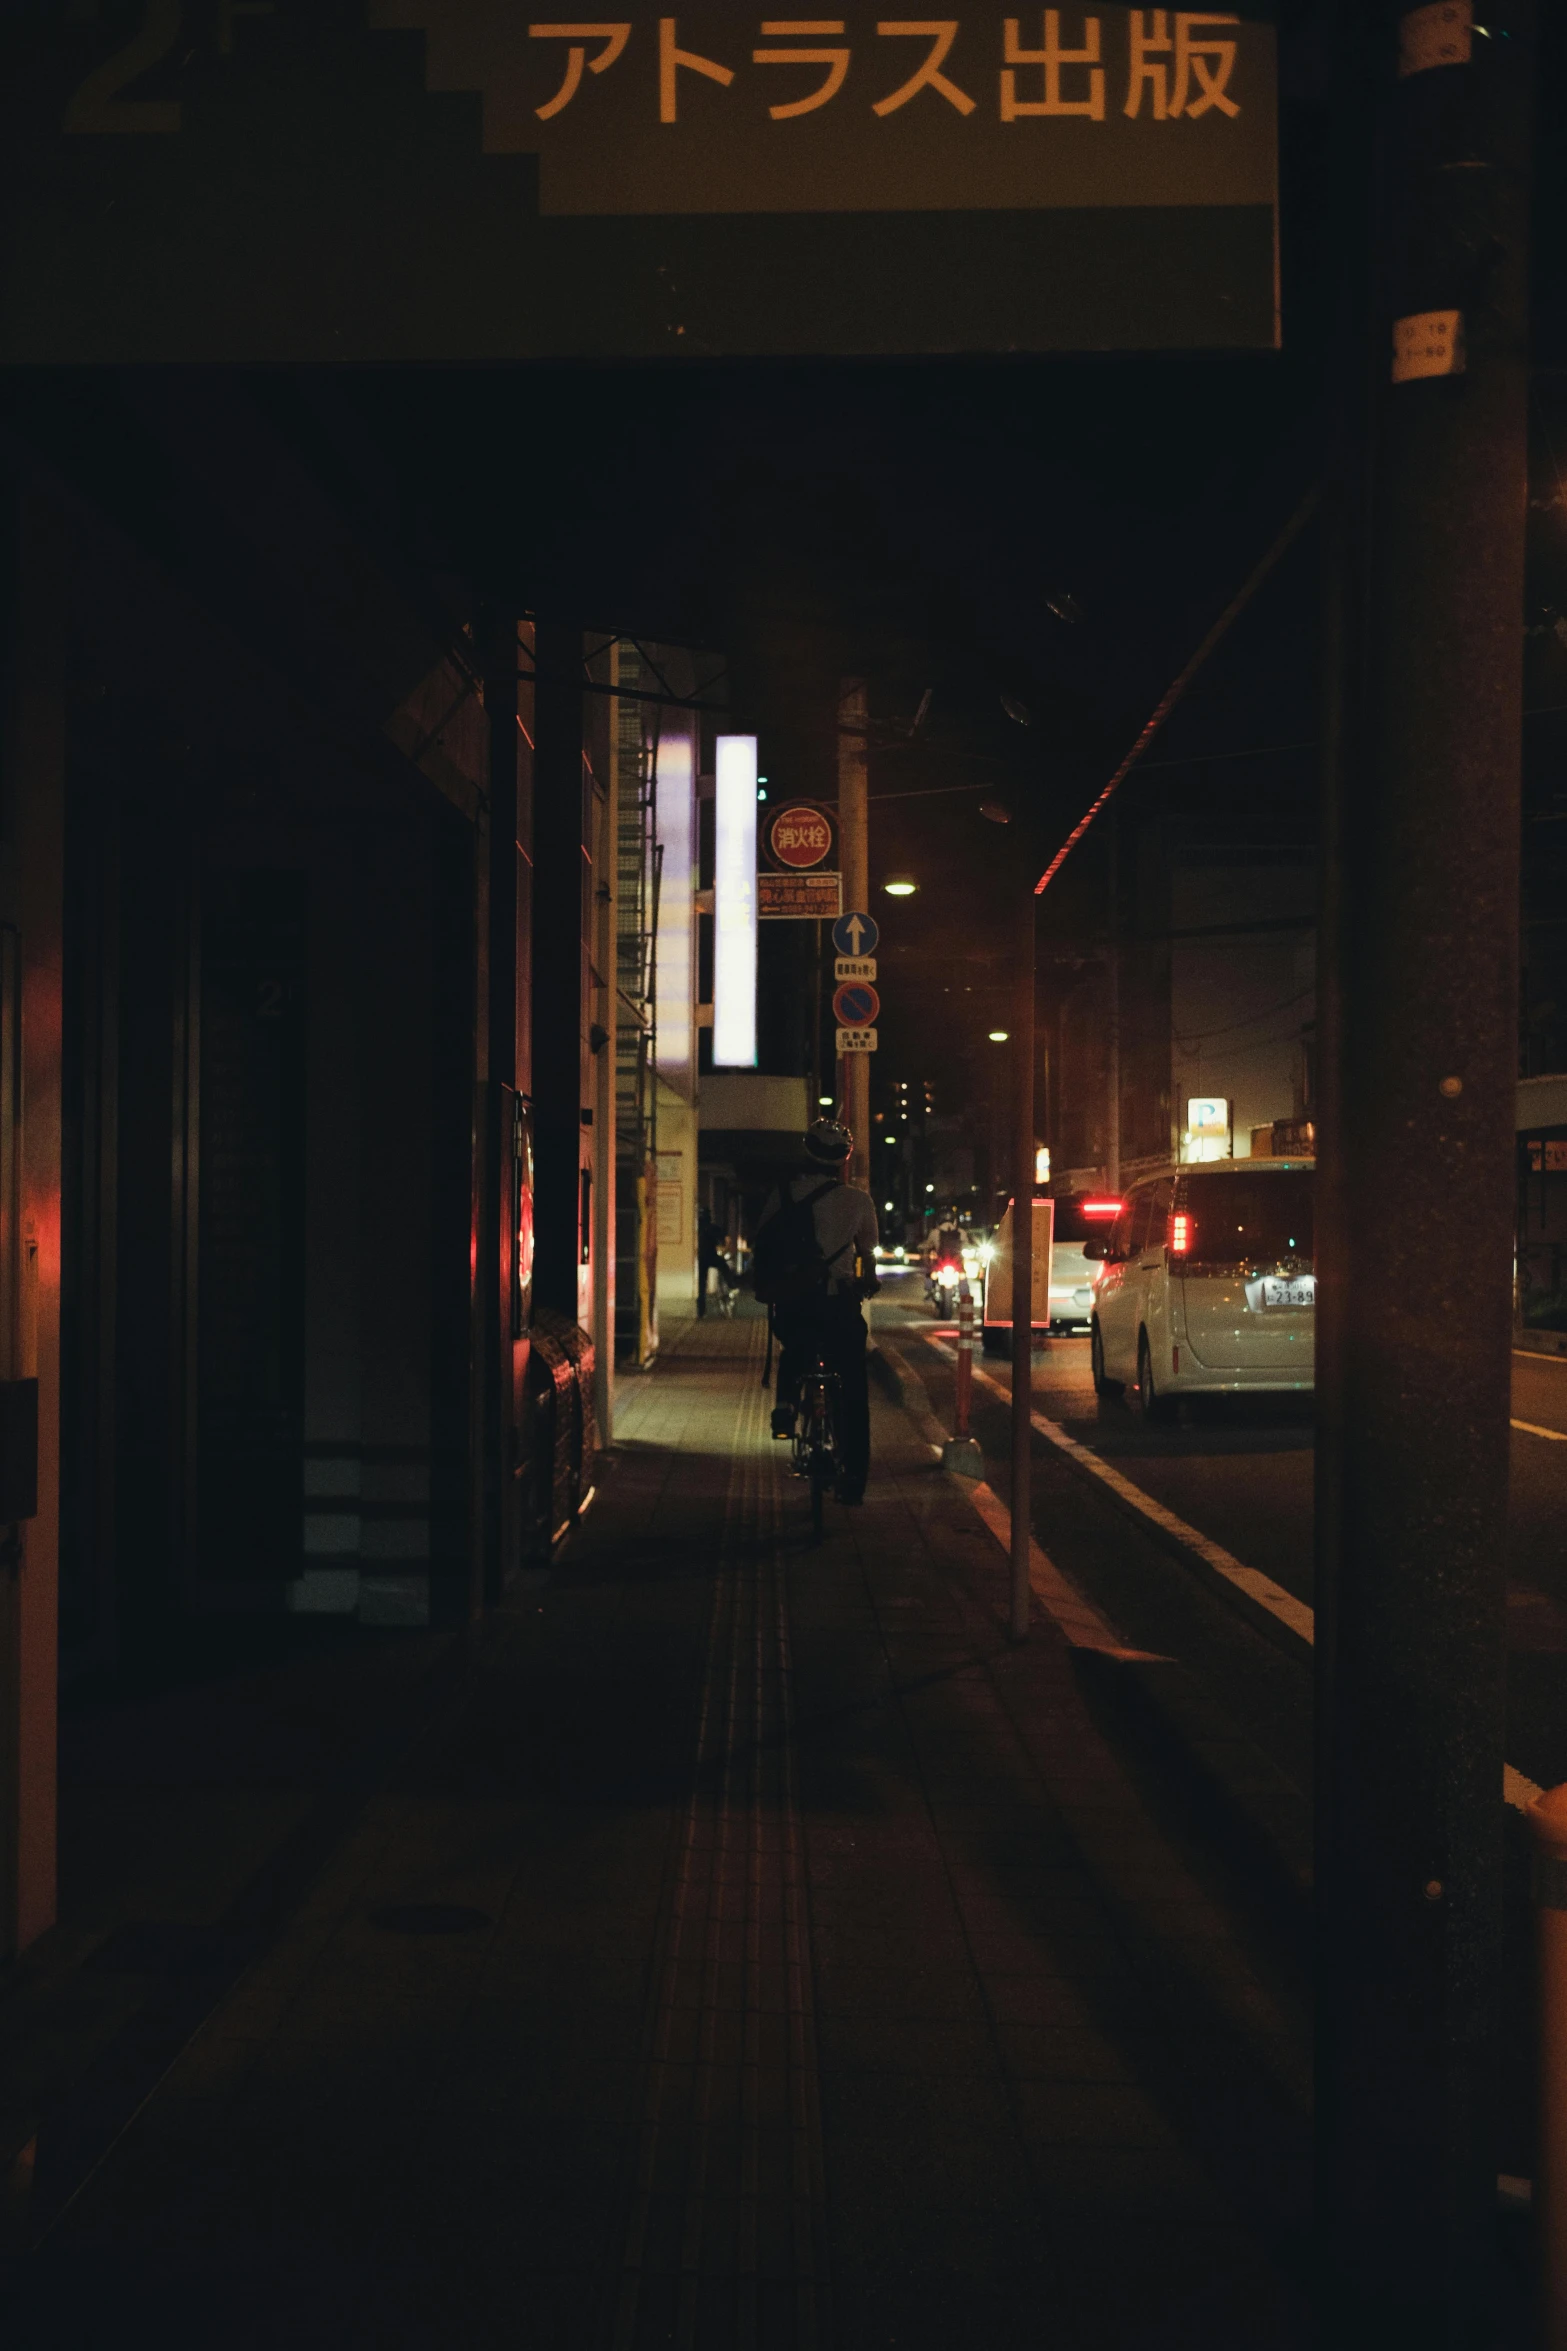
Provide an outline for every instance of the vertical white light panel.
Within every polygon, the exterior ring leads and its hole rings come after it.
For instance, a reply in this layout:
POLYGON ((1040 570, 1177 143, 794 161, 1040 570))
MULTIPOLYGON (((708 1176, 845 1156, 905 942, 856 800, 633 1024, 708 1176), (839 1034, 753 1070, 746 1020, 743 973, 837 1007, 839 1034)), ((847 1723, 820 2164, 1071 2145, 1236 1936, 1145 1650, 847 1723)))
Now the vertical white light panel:
POLYGON ((693 905, 696 870, 696 716, 671 710, 664 712, 656 759, 656 838, 659 856, 655 1015, 658 1075, 683 1102, 691 1100, 695 1075, 696 920, 693 905))
POLYGON ((751 736, 719 735, 716 746, 715 799, 713 1060, 716 1068, 755 1068, 756 1057, 757 895, 756 891, 757 739, 751 736))

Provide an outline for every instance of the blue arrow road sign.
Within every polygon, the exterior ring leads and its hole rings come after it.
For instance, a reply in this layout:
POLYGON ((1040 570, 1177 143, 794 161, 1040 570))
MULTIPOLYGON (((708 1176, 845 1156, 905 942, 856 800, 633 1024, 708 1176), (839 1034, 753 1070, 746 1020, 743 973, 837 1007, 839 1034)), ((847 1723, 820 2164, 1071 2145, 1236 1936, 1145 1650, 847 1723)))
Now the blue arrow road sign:
POLYGON ((865 913, 850 911, 839 916, 833 926, 832 937, 835 950, 838 954, 858 957, 874 955, 879 939, 879 925, 865 913))

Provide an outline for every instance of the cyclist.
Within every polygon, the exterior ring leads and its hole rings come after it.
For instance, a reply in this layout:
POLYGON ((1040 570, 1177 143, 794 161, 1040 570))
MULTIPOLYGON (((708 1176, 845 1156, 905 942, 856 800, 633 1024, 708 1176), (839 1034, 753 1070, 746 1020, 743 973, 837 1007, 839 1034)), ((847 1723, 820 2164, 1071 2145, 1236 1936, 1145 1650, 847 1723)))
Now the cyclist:
POLYGON ((781 1350, 772 1432, 774 1438, 793 1438, 800 1376, 813 1356, 819 1357, 839 1379, 839 1434, 841 1468, 836 1499, 850 1504, 862 1501, 869 1465, 869 1407, 866 1351, 868 1334, 860 1303, 879 1287, 873 1268, 879 1224, 869 1195, 843 1182, 841 1171, 854 1146, 849 1130, 835 1121, 821 1118, 802 1137, 803 1166, 783 1187, 770 1195, 757 1228, 758 1264, 767 1252, 761 1234, 789 1206, 808 1207, 814 1241, 808 1278, 790 1283, 791 1293, 773 1306, 773 1320, 781 1350))

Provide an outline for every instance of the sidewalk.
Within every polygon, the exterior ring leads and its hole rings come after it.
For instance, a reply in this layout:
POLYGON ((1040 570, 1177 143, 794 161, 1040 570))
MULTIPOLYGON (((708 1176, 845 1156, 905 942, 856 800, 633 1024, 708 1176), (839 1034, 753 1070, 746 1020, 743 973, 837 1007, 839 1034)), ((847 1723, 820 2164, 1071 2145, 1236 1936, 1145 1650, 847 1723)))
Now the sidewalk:
POLYGON ((236 1978, 13 2280, 15 2337, 32 2345, 419 2345, 787 2351, 1003 2351, 1011 2345, 1265 2351, 1303 2339, 1288 2280, 1302 2265, 1307 2135, 1299 2038, 1187 1861, 1164 1838, 1093 1722, 1048 1621, 1021 1650, 1006 1642, 1002 1554, 904 1413, 874 1398, 875 1471, 864 1509, 832 1512, 826 1543, 808 1546, 804 1502, 767 1435, 759 1319, 678 1329, 650 1379, 623 1384, 615 1453, 577 1545, 470 1643, 405 1674, 414 1732, 384 1751, 286 1913, 258 1924, 236 1978))

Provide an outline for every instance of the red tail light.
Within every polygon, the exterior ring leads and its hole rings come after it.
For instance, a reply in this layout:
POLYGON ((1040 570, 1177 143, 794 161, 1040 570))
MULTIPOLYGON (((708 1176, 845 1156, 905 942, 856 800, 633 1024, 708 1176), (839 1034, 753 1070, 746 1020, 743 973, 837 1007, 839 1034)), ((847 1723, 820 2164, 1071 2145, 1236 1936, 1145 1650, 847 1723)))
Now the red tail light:
POLYGON ((1083 1199, 1080 1205, 1080 1213, 1086 1218, 1112 1220, 1120 1214, 1123 1204, 1120 1198, 1092 1197, 1083 1199))
POLYGON ((1194 1221, 1189 1212, 1184 1210, 1173 1210, 1170 1215, 1168 1229, 1168 1249, 1171 1256, 1183 1257, 1190 1253, 1194 1240, 1194 1221))
POLYGON ((945 1261, 938 1266, 938 1273, 944 1274, 957 1273, 960 1269, 957 1263, 953 1261, 945 1261))

